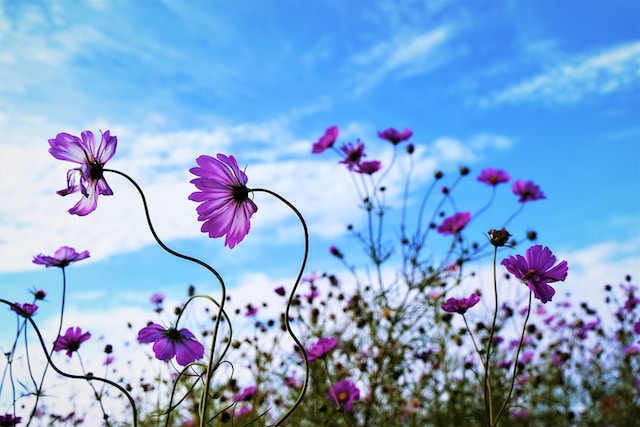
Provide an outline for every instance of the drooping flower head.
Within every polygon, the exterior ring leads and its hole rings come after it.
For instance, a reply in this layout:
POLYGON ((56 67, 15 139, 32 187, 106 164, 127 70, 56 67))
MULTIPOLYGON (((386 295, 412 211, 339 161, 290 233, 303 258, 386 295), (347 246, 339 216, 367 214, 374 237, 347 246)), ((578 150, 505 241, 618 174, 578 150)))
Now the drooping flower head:
POLYGON ((326 338, 322 337, 312 347, 307 350, 307 357, 309 362, 313 361, 326 355, 337 346, 337 340, 332 337, 326 338))
POLYGON ((43 265, 47 268, 52 266, 64 268, 73 262, 79 261, 87 258, 90 256, 87 250, 79 253, 73 248, 67 246, 63 246, 56 251, 53 256, 47 256, 43 254, 40 254, 34 257, 33 263, 43 265))
POLYGON ((535 245, 526 250, 526 258, 520 255, 512 256, 501 261, 501 265, 505 266, 506 269, 517 278, 525 283, 534 294, 535 298, 539 299, 543 303, 550 302, 556 291, 548 284, 558 281, 564 281, 567 275, 568 269, 567 261, 563 261, 554 266, 556 259, 548 247, 543 247, 540 245, 535 245))
POLYGON ((356 385, 351 380, 343 380, 336 382, 334 386, 330 387, 327 399, 329 400, 340 409, 351 410, 355 401, 359 400, 360 396, 360 392, 356 385))
POLYGON ((101 143, 96 150, 95 137, 91 131, 83 131, 81 135, 82 139, 66 133, 60 133, 53 139, 48 140, 50 146, 49 153, 55 158, 81 164, 78 168, 70 169, 67 173, 67 188, 57 192, 61 197, 80 191, 83 196, 77 204, 70 209, 68 213, 83 216, 95 211, 97 204, 98 195, 112 195, 113 193, 103 176, 104 166, 112 157, 115 153, 117 144, 117 138, 110 135, 110 131, 106 130, 102 135, 101 143), (78 183, 75 182, 78 176, 78 183))
POLYGON ((443 222, 436 230, 441 234, 446 235, 450 235, 455 234, 461 231, 467 224, 471 218, 471 214, 468 212, 458 212, 450 217, 446 218, 443 222))
POLYGON ((491 168, 487 168, 482 170, 480 174, 477 179, 478 181, 494 187, 501 183, 507 183, 510 179, 510 175, 505 171, 491 168))
POLYGON ((407 140, 413 135, 412 131, 408 128, 401 132, 393 128, 389 128, 378 132, 378 137, 382 139, 386 140, 390 142, 394 145, 407 140))
POLYGON ((512 186, 512 190, 515 195, 519 196, 518 202, 523 203, 537 200, 546 199, 546 197, 540 189, 540 187, 531 181, 516 180, 512 186))
POLYGON ((333 126, 327 129, 326 129, 325 133, 318 141, 313 144, 312 149, 312 154, 318 154, 323 152, 327 149, 333 146, 333 145, 337 139, 339 132, 338 126, 333 126))
POLYGON ((38 309, 38 305, 34 304, 27 303, 21 304, 16 302, 11 306, 11 310, 23 317, 27 318, 32 316, 38 309))
POLYGON ((185 328, 178 330, 174 328, 165 328, 163 326, 154 323, 142 329, 138 333, 138 341, 142 343, 154 343, 152 348, 158 360, 168 361, 175 356, 178 364, 184 366, 202 358, 204 353, 204 347, 189 330, 185 328))
POLYGON ((382 165, 380 161, 376 160, 368 161, 361 162, 356 165, 355 171, 358 173, 371 175, 381 169, 382 165))
POLYGON ((348 170, 353 171, 360 163, 362 158, 366 156, 364 153, 364 144, 358 140, 355 145, 352 143, 342 144, 341 151, 347 156, 342 160, 338 163, 346 164, 348 170))
POLYGON ((196 159, 198 167, 190 168, 190 172, 199 177, 190 181, 200 190, 192 193, 188 198, 193 201, 202 202, 197 207, 198 221, 204 221, 201 231, 209 234, 210 238, 217 238, 226 235, 225 245, 232 249, 247 235, 250 229, 250 218, 258 209, 254 202, 249 198, 249 190, 246 185, 248 181, 247 175, 239 169, 236 159, 232 156, 218 154, 216 159, 205 154, 196 159))
POLYGON ((467 298, 462 298, 458 299, 453 297, 446 300, 446 301, 441 307, 444 311, 454 313, 464 314, 470 308, 476 305, 480 300, 479 296, 474 293, 467 298))
POLYGON ((81 344, 86 341, 90 339, 91 335, 89 332, 82 333, 80 326, 75 328, 71 327, 67 329, 65 334, 61 336, 55 341, 54 350, 59 351, 66 350, 66 354, 68 357, 72 357, 72 353, 79 349, 81 344))
POLYGON ((22 422, 22 417, 18 416, 14 417, 14 415, 8 413, 4 415, 0 415, 0 426, 14 427, 15 426, 22 422))

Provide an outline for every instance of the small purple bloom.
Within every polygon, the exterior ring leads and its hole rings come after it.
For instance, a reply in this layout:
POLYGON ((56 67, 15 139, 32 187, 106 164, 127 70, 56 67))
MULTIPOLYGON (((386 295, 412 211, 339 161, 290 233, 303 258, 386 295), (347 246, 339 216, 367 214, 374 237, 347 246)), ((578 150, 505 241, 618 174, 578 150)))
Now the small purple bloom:
MULTIPOLYGON (((56 250, 53 257, 40 254, 34 257, 33 263, 43 265, 48 268, 53 266, 63 268, 74 262, 88 258, 90 256, 88 251, 84 251, 78 254, 75 249, 67 246, 64 246, 56 250)), ((46 293, 44 293, 45 297, 46 293)))
POLYGON ((482 182, 494 187, 501 183, 507 183, 510 179, 510 175, 506 172, 502 170, 490 168, 485 168, 487 169, 482 170, 480 174, 477 179, 480 182, 482 182))
POLYGON ((164 294, 158 292, 154 292, 150 297, 150 302, 155 305, 161 305, 163 302, 165 297, 164 294))
POLYGON ((138 331, 138 342, 145 343, 155 342, 152 347, 157 359, 164 361, 168 361, 175 356, 178 364, 185 366, 194 361, 202 358, 204 353, 204 347, 189 330, 185 328, 178 330, 174 328, 165 328, 157 324, 152 324, 138 331))
POLYGON ((334 337, 326 338, 323 337, 318 340, 311 348, 307 350, 307 357, 309 362, 313 361, 326 355, 337 346, 337 341, 334 337))
POLYGON ((519 202, 524 203, 529 201, 533 201, 537 200, 546 199, 546 197, 540 189, 540 187, 531 181, 516 180, 512 186, 512 190, 515 195, 519 196, 519 202))
POLYGON ((0 426, 14 427, 22 421, 22 417, 18 416, 14 417, 14 415, 8 413, 4 415, 0 415, 0 426))
POLYGON ((249 190, 246 186, 248 179, 247 175, 239 169, 236 158, 219 153, 216 158, 204 154, 196 159, 198 167, 191 168, 190 172, 199 177, 190 181, 201 191, 193 192, 189 197, 190 201, 203 202, 197 207, 198 221, 204 221, 201 231, 209 234, 210 238, 217 238, 226 235, 225 245, 231 249, 241 242, 250 230, 250 219, 258 209, 254 202, 249 198, 249 190))
POLYGON ((54 350, 59 351, 66 350, 66 354, 68 357, 72 357, 72 353, 78 350, 81 344, 86 341, 90 339, 91 335, 89 332, 82 333, 81 327, 75 327, 77 328, 70 327, 63 336, 59 336, 57 340, 54 343, 54 350))
POLYGON ((33 291, 34 298, 37 300, 44 300, 46 297, 47 293, 43 289, 40 289, 33 291))
POLYGON ((447 299, 445 303, 441 307, 444 311, 453 313, 454 312, 461 314, 464 314, 470 308, 476 305, 480 300, 479 296, 474 293, 467 298, 461 298, 459 299, 455 298, 451 298, 447 299))
POLYGON ((452 216, 445 219, 441 225, 436 230, 441 234, 446 235, 450 235, 455 234, 461 231, 467 224, 471 218, 471 214, 468 212, 458 212, 452 216))
POLYGON ((313 144, 312 149, 312 154, 318 154, 323 152, 327 149, 333 146, 333 145, 337 139, 339 132, 338 126, 333 126, 327 129, 326 129, 325 133, 317 142, 313 144))
POLYGON ((366 156, 364 153, 364 145, 359 139, 355 145, 351 143, 344 144, 341 148, 342 152, 347 156, 343 160, 338 163, 346 164, 348 170, 353 171, 361 161, 362 158, 366 156))
POLYGON ((256 315, 259 309, 251 304, 247 304, 246 308, 245 317, 251 317, 256 315))
POLYGON ((381 169, 382 165, 380 161, 376 160, 366 161, 360 163, 356 165, 355 171, 358 173, 371 175, 381 169))
POLYGON ((117 138, 110 135, 110 131, 106 130, 102 135, 101 142, 96 151, 94 134, 89 131, 83 131, 81 135, 82 139, 66 133, 60 133, 53 139, 48 140, 50 146, 49 153, 55 158, 81 164, 78 168, 70 169, 67 173, 67 188, 57 192, 61 197, 80 191, 83 196, 79 202, 69 210, 69 213, 84 216, 94 211, 97 206, 98 195, 114 195, 103 176, 104 166, 112 157, 115 153, 117 144, 117 138), (76 184, 76 176, 79 176, 78 184, 76 184))
POLYGON ((114 357, 109 355, 109 356, 106 357, 103 363, 103 366, 108 366, 112 364, 114 360, 114 357))
POLYGON ((286 293, 286 291, 284 287, 282 286, 280 286, 276 288, 275 287, 274 292, 277 294, 281 296, 284 296, 286 293))
POLYGON ((250 386, 245 388, 239 393, 235 396, 235 400, 236 402, 247 401, 251 399, 255 394, 257 390, 256 386, 250 386))
POLYGON ((16 302, 11 306, 11 310, 15 312, 21 316, 27 318, 31 317, 36 311, 39 307, 35 304, 26 303, 22 304, 16 302))
POLYGON ((378 132, 378 137, 382 139, 386 140, 390 142, 394 145, 407 140, 413 135, 412 131, 408 128, 401 132, 393 128, 389 128, 381 132, 378 132))
POLYGON ((340 409, 351 410, 354 402, 360 399, 360 391, 352 381, 348 380, 342 380, 337 382, 336 382, 334 386, 330 387, 327 399, 329 400, 340 409))
POLYGON ((329 252, 334 256, 341 259, 343 258, 343 255, 339 249, 335 246, 331 246, 329 249, 329 252))
POLYGON ((565 280, 568 272, 568 266, 566 261, 561 262, 555 266, 556 258, 547 246, 543 248, 541 245, 535 245, 526 250, 526 258, 520 255, 512 256, 501 261, 501 265, 505 266, 506 269, 517 278, 525 282, 536 298, 543 303, 550 302, 556 291, 548 284, 555 282, 565 280))
POLYGON ((636 334, 640 334, 640 317, 634 324, 633 329, 636 334))

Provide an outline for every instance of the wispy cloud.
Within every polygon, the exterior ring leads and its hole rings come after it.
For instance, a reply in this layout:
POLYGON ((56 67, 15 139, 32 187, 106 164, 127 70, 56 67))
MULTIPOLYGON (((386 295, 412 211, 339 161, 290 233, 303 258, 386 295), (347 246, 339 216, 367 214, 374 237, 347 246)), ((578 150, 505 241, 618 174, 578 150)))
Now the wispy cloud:
POLYGON ((527 78, 516 84, 496 92, 483 100, 480 104, 487 106, 502 104, 529 102, 539 102, 563 104, 577 103, 588 97, 608 94, 640 86, 640 41, 617 46, 586 56, 579 56, 571 58, 539 74, 527 78))

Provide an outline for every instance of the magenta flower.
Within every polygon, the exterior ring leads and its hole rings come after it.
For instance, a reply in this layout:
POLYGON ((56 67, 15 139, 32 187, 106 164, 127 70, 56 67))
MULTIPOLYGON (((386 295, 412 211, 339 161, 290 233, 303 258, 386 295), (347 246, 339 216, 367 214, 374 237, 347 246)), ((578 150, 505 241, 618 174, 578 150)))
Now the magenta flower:
POLYGON ((634 324, 633 329, 636 334, 640 334, 640 317, 634 324))
POLYGON ((457 212, 453 216, 446 218, 443 222, 437 229, 438 232, 444 235, 450 235, 455 234, 462 230, 467 224, 471 218, 471 214, 468 212, 457 212))
POLYGON ((467 298, 461 298, 459 299, 455 298, 451 298, 447 299, 445 303, 441 307, 444 311, 453 313, 454 312, 461 314, 464 314, 470 308, 476 305, 480 300, 479 296, 474 293, 467 298))
POLYGON ((54 266, 57 267, 64 268, 73 262, 79 261, 87 258, 90 256, 88 251, 84 251, 78 254, 75 249, 67 246, 63 246, 54 253, 53 257, 40 254, 34 257, 33 263, 41 265, 45 265, 46 268, 54 266))
POLYGON ((86 341, 90 339, 91 335, 89 332, 82 333, 81 327, 75 327, 77 328, 70 327, 63 336, 59 336, 57 340, 54 343, 54 350, 59 351, 66 350, 67 357, 72 357, 72 353, 78 350, 81 344, 86 341))
POLYGON ((366 161, 360 163, 356 165, 355 171, 358 173, 371 175, 381 169, 382 166, 380 161, 376 160, 366 161))
POLYGON ((325 133, 317 142, 313 144, 312 149, 312 154, 318 154, 323 152, 327 149, 333 146, 333 145, 337 139, 339 132, 338 126, 333 126, 327 129, 326 129, 325 133))
POLYGON ((16 302, 12 305, 11 306, 11 310, 15 312, 21 316, 26 318, 30 317, 35 313, 38 308, 39 307, 35 304, 26 303, 22 304, 16 302))
POLYGON ((568 270, 568 266, 566 261, 561 262, 555 266, 556 258, 547 246, 543 248, 541 245, 535 245, 526 250, 526 258, 520 255, 512 256, 501 261, 501 264, 513 275, 524 282, 534 294, 535 298, 539 299, 543 303, 550 302, 556 291, 548 284, 558 281, 565 281, 568 270))
POLYGON ((346 164, 348 170, 352 171, 359 165, 362 158, 366 156, 364 153, 364 144, 358 140, 354 146, 352 143, 343 144, 341 150, 346 156, 343 160, 338 163, 346 164))
POLYGON ((336 382, 334 386, 330 387, 327 399, 329 400, 340 409, 351 410, 354 402, 360 399, 360 391, 352 381, 348 380, 342 380, 337 382, 336 382))
POLYGON ((394 145, 396 145, 401 142, 408 140, 413 134, 411 130, 407 127, 404 131, 400 132, 393 128, 389 128, 384 131, 378 133, 379 138, 386 140, 390 142, 394 145))
POLYGON ((164 294, 158 292, 154 292, 150 297, 150 302, 154 305, 160 305, 163 303, 164 299, 164 294))
POLYGON ((280 296, 284 296, 286 292, 285 288, 282 286, 278 286, 278 287, 274 289, 274 292, 280 296))
POLYGON ((547 198, 541 191, 539 186, 530 181, 516 180, 512 186, 512 190, 515 195, 519 196, 519 202, 524 203, 528 201, 533 201, 547 198))
POLYGON ((199 177, 190 181, 201 191, 193 192, 188 198, 193 201, 202 202, 197 208, 199 221, 204 221, 201 231, 209 234, 210 238, 216 238, 226 235, 225 245, 231 249, 247 235, 250 229, 250 218, 258 209, 254 202, 249 198, 249 190, 246 186, 248 179, 247 175, 239 169, 236 158, 219 153, 216 158, 204 154, 196 159, 198 166, 189 171, 199 177))
POLYGON ((256 315, 259 309, 251 304, 247 304, 246 309, 246 311, 244 315, 246 317, 251 317, 256 315))
POLYGON ((480 182, 482 182, 494 187, 501 183, 507 183, 510 179, 510 175, 506 172, 502 170, 490 168, 485 168, 487 169, 482 170, 480 174, 477 179, 480 182))
POLYGON ((168 361, 175 356, 178 364, 185 366, 194 361, 202 358, 204 353, 204 347, 189 330, 185 328, 178 330, 174 328, 165 328, 160 325, 154 323, 140 330, 137 338, 140 343, 154 343, 152 348, 158 360, 168 361))
POLYGON ((14 417, 14 415, 8 413, 4 415, 0 415, 0 426, 14 427, 22 421, 22 417, 18 416, 14 417))
POLYGON ((256 386, 250 386, 245 388, 240 392, 241 393, 236 394, 235 399, 236 402, 247 401, 251 399, 255 394, 257 390, 256 386))
POLYGON ((331 246, 329 249, 329 252, 334 256, 341 259, 343 258, 343 255, 341 251, 335 246, 331 246))
POLYGON ((112 195, 113 193, 103 176, 104 166, 116 152, 117 138, 110 135, 110 131, 106 130, 102 135, 101 142, 96 151, 94 134, 89 131, 83 131, 81 135, 82 139, 66 133, 59 133, 55 139, 48 139, 50 146, 49 153, 55 158, 81 164, 78 168, 70 169, 67 173, 67 188, 57 192, 61 197, 80 191, 83 196, 77 204, 70 209, 68 213, 83 216, 95 211, 97 204, 98 195, 112 195), (76 185, 76 176, 80 177, 76 185))
POLYGON ((111 365, 114 361, 114 357, 109 355, 110 356, 107 356, 103 362, 102 366, 107 366, 111 365))
POLYGON ((311 348, 307 350, 307 357, 309 362, 321 358, 327 354, 337 346, 337 340, 332 337, 328 338, 320 338, 311 348))

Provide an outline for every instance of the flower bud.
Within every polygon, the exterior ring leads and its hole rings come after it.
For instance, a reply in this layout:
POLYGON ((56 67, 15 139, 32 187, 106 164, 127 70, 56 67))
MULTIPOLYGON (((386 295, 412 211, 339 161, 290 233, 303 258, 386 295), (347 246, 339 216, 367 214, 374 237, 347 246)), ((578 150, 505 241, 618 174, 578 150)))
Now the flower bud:
POLYGON ((488 231, 489 239, 490 243, 496 247, 505 246, 511 236, 511 234, 504 228, 498 230, 492 229, 488 231))

